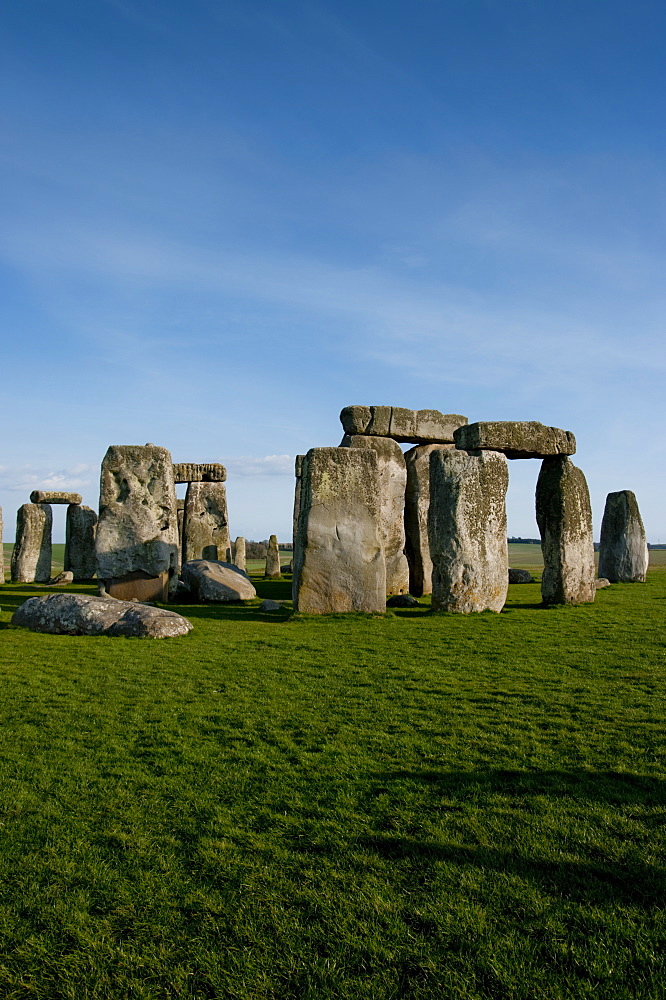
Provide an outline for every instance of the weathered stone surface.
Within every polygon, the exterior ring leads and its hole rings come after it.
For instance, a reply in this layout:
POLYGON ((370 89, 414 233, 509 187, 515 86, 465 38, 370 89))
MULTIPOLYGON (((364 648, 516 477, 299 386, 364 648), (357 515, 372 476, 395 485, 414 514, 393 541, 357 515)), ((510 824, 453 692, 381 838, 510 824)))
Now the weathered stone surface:
POLYGON ((624 490, 607 494, 601 529, 599 553, 599 576, 607 578, 611 582, 645 582, 649 560, 649 555, 646 534, 635 495, 632 491, 624 490))
POLYGON ((11 560, 11 582, 44 583, 50 578, 52 553, 52 512, 49 504, 24 504, 18 510, 15 542, 11 560))
POLYGON ((186 619, 172 611, 109 598, 77 594, 63 593, 31 598, 18 608, 12 618, 12 623, 38 632, 75 635, 100 635, 148 638, 167 638, 185 634, 192 629, 192 624, 186 619))
POLYGON ((430 501, 430 457, 433 451, 439 449, 453 449, 453 444, 432 444, 417 446, 405 452, 407 479, 405 498, 405 550, 409 568, 409 592, 418 597, 432 593, 432 561, 430 555, 428 532, 428 516, 430 501))
POLYGON ((280 555, 277 537, 274 534, 270 536, 266 555, 265 574, 265 578, 279 578, 281 574, 280 555))
POLYGON ((201 482, 222 482, 226 481, 227 476, 225 467, 218 463, 175 463, 173 466, 173 472, 174 482, 178 484, 184 483, 201 482))
POLYGON ((547 605, 563 603, 590 603, 594 601, 596 574, 592 533, 592 518, 588 487, 583 473, 564 455, 544 459, 538 479, 536 491, 536 519, 539 527, 544 564, 541 588, 543 602, 547 605))
POLYGON ((177 570, 178 574, 180 574, 182 563, 183 530, 184 520, 184 512, 185 500, 179 498, 177 501, 177 512, 178 534, 178 547, 177 570))
POLYGON ((386 587, 385 563, 380 531, 380 512, 377 455, 373 450, 350 448, 313 448, 307 454, 303 462, 300 513, 293 560, 293 593, 295 610, 315 614, 345 612, 383 613, 385 609, 386 587))
POLYGON ((275 601, 268 599, 264 599, 261 603, 257 609, 262 612, 267 612, 278 611, 282 610, 282 605, 275 601))
POLYGON ((5 577, 4 552, 3 543, 3 523, 2 508, 0 508, 0 583, 5 583, 5 577))
POLYGON ((64 560, 64 569, 72 571, 74 580, 85 580, 92 579, 96 571, 95 537, 98 518, 96 512, 87 506, 80 504, 72 504, 68 506, 66 520, 66 538, 64 560))
POLYGON ((573 455, 576 450, 576 442, 573 433, 532 421, 496 421, 494 422, 478 422, 458 428, 454 434, 456 448, 464 450, 490 450, 502 452, 509 458, 514 459, 541 458, 558 455, 573 455))
POLYGON ((66 586, 74 582, 74 576, 71 570, 65 570, 48 580, 48 586, 66 586))
POLYGON ((256 591, 246 574, 233 564, 210 560, 196 560, 182 564, 182 579, 194 597, 202 602, 227 602, 249 600, 256 597, 256 591))
POLYGON ((610 586, 610 581, 606 578, 597 578, 595 581, 595 589, 597 590, 606 588, 610 586))
POLYGON ((419 602, 411 594, 398 594, 390 597, 387 601, 387 607, 393 608, 395 607, 402 608, 419 607, 419 602))
POLYGON ((340 446, 375 450, 378 461, 379 492, 380 504, 380 529, 386 565, 386 582, 387 594, 400 594, 409 591, 409 567, 405 553, 405 533, 404 514, 407 473, 404 455, 398 443, 394 439, 359 435, 345 435, 340 446))
POLYGON ((246 539, 242 536, 238 536, 233 545, 233 564, 244 573, 246 572, 246 539))
POLYGON ((454 430, 467 422, 467 418, 458 414, 443 414, 433 409, 419 410, 410 410, 402 407, 353 405, 343 408, 340 417, 345 433, 351 436, 355 435, 387 437, 400 442, 409 442, 417 444, 438 443, 452 443, 454 430))
POLYGON ((45 490, 33 490, 30 495, 30 499, 31 503, 66 504, 70 504, 77 505, 82 503, 82 495, 76 492, 51 491, 45 490))
POLYGON ((295 461, 295 487, 293 515, 292 545, 295 545, 296 536, 298 525, 298 521, 300 510, 301 484, 302 480, 302 470, 304 455, 297 455, 295 461))
POLYGON ((170 587, 177 583, 178 539, 177 510, 171 456, 167 449, 147 443, 147 445, 110 446, 102 463, 99 514, 95 543, 97 576, 108 595, 122 599, 167 600, 170 587))
POLYGON ((508 573, 508 580, 509 584, 528 584, 534 582, 534 580, 530 572, 524 569, 509 568, 508 573))
POLYGON ((231 546, 229 533, 226 488, 222 482, 193 482, 188 485, 185 503, 183 530, 183 563, 199 559, 226 562, 231 546))
POLYGON ((497 452, 480 452, 473 454, 452 449, 439 449, 432 453, 430 459, 430 489, 429 534, 432 563, 432 610, 465 613, 489 610, 500 612, 504 604, 508 588, 508 555, 505 500, 508 483, 507 459, 497 452))

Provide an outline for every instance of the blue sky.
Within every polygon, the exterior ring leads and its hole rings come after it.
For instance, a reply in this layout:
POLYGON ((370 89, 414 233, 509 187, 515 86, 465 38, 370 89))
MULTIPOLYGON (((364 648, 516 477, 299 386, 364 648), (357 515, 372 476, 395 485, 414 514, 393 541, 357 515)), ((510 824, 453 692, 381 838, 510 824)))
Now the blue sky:
MULTIPOLYGON (((231 532, 251 538, 290 537, 294 456, 314 446, 340 443, 339 409, 351 402, 434 408, 478 419, 535 419, 576 432, 579 464, 589 479, 597 538, 606 492, 628 488, 637 494, 650 540, 666 542, 664 404, 666 292, 666 132, 664 122, 666 9, 662 4, 605 0, 461 0, 329 1, 39 0, 5 6, 0 18, 0 202, 0 278, 3 380, 0 492, 8 539, 13 537, 14 512, 36 486, 80 489, 89 505, 97 506, 99 465, 108 444, 156 442, 170 448, 175 461, 221 461, 227 465, 231 532)), ((509 533, 536 536, 532 502, 538 462, 510 463, 509 533)), ((54 534, 62 539, 62 511, 54 534)))

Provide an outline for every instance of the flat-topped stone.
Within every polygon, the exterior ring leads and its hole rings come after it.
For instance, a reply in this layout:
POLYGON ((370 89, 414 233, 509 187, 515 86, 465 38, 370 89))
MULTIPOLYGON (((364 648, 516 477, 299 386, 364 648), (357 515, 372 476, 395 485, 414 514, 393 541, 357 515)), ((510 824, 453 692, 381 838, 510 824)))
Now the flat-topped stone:
POLYGON ((399 407, 350 405, 341 410, 340 418, 346 434, 387 437, 399 442, 419 444, 436 443, 452 443, 454 430, 467 423, 468 418, 458 414, 444 414, 434 409, 414 410, 399 407))
POLYGON ((457 449, 469 451, 482 450, 489 450, 501 452, 511 459, 544 458, 557 455, 573 455, 576 451, 575 435, 571 432, 547 426, 535 421, 484 421, 462 426, 455 430, 453 437, 457 449))
POLYGON ((218 463, 173 463, 174 482, 178 484, 194 482, 222 482, 226 481, 227 476, 225 467, 218 463))
POLYGON ((30 499, 31 503, 68 504, 80 505, 82 501, 81 493, 73 492, 38 490, 33 490, 30 495, 30 499))

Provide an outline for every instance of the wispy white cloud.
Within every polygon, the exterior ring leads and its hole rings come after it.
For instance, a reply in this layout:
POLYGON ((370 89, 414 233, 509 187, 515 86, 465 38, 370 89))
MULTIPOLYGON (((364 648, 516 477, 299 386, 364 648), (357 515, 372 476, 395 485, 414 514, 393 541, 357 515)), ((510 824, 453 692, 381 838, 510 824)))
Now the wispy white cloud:
POLYGON ((89 465, 81 464, 69 468, 57 469, 46 467, 41 468, 27 464, 14 467, 6 466, 0 466, 0 488, 7 491, 29 493, 35 489, 40 489, 73 491, 92 486, 97 484, 98 472, 89 465))
POLYGON ((284 454, 282 455, 270 455, 261 457, 245 456, 240 456, 227 459, 225 465, 229 474, 242 477, 255 476, 294 476, 294 470, 295 456, 284 454))

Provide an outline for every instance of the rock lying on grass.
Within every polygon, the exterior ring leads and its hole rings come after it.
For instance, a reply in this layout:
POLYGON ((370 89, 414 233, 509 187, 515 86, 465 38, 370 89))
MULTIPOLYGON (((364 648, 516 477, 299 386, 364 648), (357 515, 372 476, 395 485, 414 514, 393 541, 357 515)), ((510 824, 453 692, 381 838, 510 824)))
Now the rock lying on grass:
POLYGON ((606 578, 601 577, 595 580, 595 586, 596 590, 603 589, 610 586, 610 581, 606 578))
POLYGON ((534 582, 532 575, 527 570, 521 569, 509 568, 508 572, 509 576, 509 584, 526 584, 534 582))
POLYGON ((255 599, 256 590, 245 573, 233 564, 211 560, 193 560, 183 564, 181 572, 182 580, 194 598, 202 602, 231 602, 255 599))
POLYGON ((72 571, 67 570, 58 574, 50 579, 47 584, 49 586, 66 586, 74 582, 74 576, 72 571))
POLYGON ((269 599, 265 599, 260 603, 258 610, 262 612, 277 611, 282 610, 282 605, 275 601, 269 599))
POLYGON ((188 620, 172 611, 131 602, 120 601, 113 598, 66 593, 30 598, 16 610, 11 620, 13 624, 43 633, 74 635, 101 635, 146 638, 168 638, 186 634, 194 627, 188 620))
POLYGON ((418 607, 419 603, 411 594, 399 594, 389 597, 386 603, 388 608, 392 608, 396 607, 400 608, 411 607, 418 607))

